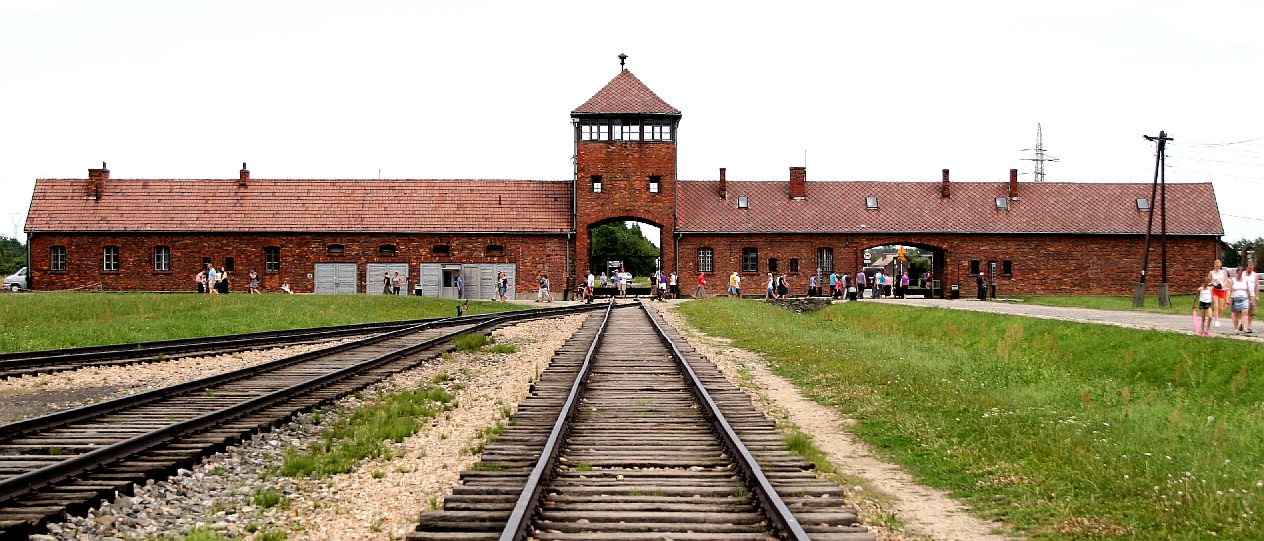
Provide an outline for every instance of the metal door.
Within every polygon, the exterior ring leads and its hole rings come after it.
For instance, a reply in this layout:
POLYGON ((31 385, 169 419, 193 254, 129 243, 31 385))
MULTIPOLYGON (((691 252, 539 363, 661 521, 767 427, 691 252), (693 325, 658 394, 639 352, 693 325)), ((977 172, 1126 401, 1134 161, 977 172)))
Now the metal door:
POLYGON ((366 266, 366 292, 371 295, 383 294, 383 275, 393 277, 397 272, 403 280, 399 295, 405 296, 411 293, 409 281, 409 268, 407 263, 368 263, 366 266))
POLYGON ((315 293, 320 294, 355 294, 357 290, 357 265, 353 263, 316 263, 315 268, 315 293))

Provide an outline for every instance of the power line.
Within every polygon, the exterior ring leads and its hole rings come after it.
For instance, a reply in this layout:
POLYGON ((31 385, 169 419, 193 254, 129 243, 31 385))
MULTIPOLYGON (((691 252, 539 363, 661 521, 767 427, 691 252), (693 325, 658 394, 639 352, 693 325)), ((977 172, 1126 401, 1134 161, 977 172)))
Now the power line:
POLYGON ((1222 216, 1255 221, 1260 221, 1264 222, 1264 218, 1252 217, 1236 215, 1233 214, 1221 213, 1222 216))
POLYGON ((1044 164, 1046 161, 1053 162, 1059 161, 1058 158, 1050 157, 1046 155, 1046 151, 1043 147, 1041 124, 1038 122, 1036 144, 1033 149, 1022 149, 1019 151, 1033 151, 1034 153, 1031 158, 1022 158, 1026 161, 1034 161, 1034 167, 1033 176, 1035 182, 1045 182, 1045 175, 1044 164))

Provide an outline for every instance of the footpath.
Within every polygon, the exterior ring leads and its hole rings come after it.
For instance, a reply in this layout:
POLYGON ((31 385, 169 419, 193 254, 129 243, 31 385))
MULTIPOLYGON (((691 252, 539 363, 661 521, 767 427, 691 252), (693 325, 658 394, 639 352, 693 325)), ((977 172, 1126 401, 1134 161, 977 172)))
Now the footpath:
MULTIPOLYGON (((958 299, 954 300, 915 298, 896 299, 892 298, 866 299, 858 302, 874 302, 998 313, 1052 319, 1111 325, 1140 329, 1151 329, 1190 334, 1194 334, 1194 318, 1192 314, 1178 315, 1136 311, 1122 311, 1048 306, 1008 301, 980 301, 972 299, 958 299)), ((1235 336, 1231 317, 1227 315, 1221 319, 1220 327, 1214 327, 1210 330, 1218 337, 1264 342, 1264 323, 1257 320, 1254 324, 1254 333, 1235 336)))

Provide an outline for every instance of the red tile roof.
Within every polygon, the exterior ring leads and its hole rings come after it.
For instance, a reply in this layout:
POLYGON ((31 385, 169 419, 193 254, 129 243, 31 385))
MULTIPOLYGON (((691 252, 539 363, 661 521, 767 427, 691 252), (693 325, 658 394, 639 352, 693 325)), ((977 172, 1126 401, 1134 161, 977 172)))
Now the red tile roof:
POLYGON ((38 179, 36 184, 26 224, 26 231, 277 231, 412 232, 444 231, 463 232, 566 232, 571 230, 570 207, 571 182, 507 180, 348 180, 250 179, 247 187, 239 187, 237 179, 192 180, 106 179, 100 199, 87 199, 87 179, 38 179))
MULTIPOLYGON (((1148 214, 1137 209, 1136 198, 1150 198, 1150 184, 1094 183, 1019 183, 1019 201, 1009 201, 1009 210, 997 210, 995 199, 1009 194, 1008 182, 951 182, 949 198, 942 198, 940 182, 807 182, 807 199, 791 200, 787 181, 727 181, 728 199, 719 198, 717 181, 680 181, 679 186, 678 230, 690 232, 905 232, 1032 233, 1089 234, 1133 234, 1146 232, 1148 214), (866 196, 878 196, 878 210, 866 208, 866 196), (737 209, 738 196, 748 196, 748 209, 737 209)), ((1207 183, 1167 185, 1167 229, 1169 234, 1223 235, 1223 229, 1212 185, 1207 183)), ((1153 231, 1159 232, 1157 212, 1153 231)))
POLYGON ((638 113, 680 115, 680 111, 665 102, 629 71, 623 70, 606 85, 583 104, 575 109, 571 114, 601 114, 638 113))

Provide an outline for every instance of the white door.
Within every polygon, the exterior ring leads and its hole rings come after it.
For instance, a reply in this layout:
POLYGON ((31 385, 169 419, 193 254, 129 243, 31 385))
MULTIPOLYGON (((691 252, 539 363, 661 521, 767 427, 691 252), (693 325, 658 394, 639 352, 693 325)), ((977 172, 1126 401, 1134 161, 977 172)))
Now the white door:
POLYGON ((316 263, 315 268, 315 293, 320 294, 355 294, 357 290, 357 265, 353 263, 316 263))
POLYGON ((384 293, 383 282, 384 275, 394 278, 395 273, 399 274, 403 281, 399 295, 404 296, 411 294, 409 282, 408 263, 368 263, 366 266, 366 293, 373 295, 384 293))
POLYGON ((420 282, 422 287, 422 295, 428 297, 438 297, 440 292, 440 287, 442 275, 442 265, 435 263, 425 263, 419 265, 420 282))

